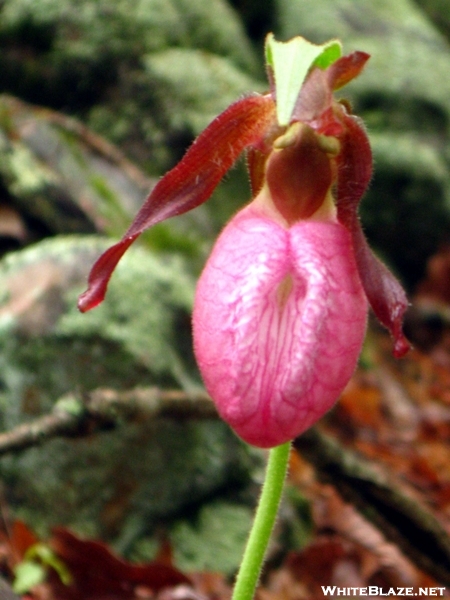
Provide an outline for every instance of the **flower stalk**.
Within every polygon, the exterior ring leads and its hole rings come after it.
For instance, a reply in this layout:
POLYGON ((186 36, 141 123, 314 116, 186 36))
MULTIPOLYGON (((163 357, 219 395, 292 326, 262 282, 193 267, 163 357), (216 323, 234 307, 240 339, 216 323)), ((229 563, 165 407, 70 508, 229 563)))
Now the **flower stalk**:
POLYGON ((269 541, 276 519, 286 476, 291 443, 289 442, 271 449, 269 455, 264 483, 250 534, 247 543, 234 587, 232 600, 251 600, 254 595, 260 576, 269 541))

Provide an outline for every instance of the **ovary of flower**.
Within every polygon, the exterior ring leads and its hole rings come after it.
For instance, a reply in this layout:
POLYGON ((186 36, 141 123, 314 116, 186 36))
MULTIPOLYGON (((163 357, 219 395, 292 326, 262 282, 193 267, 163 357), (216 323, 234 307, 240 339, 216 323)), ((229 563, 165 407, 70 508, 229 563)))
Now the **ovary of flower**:
POLYGON ((271 447, 293 439, 317 421, 336 401, 354 371, 364 338, 368 306, 355 263, 350 233, 331 214, 322 215, 299 221, 289 227, 268 215, 257 198, 235 216, 219 237, 198 284, 193 318, 195 351, 205 384, 221 415, 246 442, 261 447, 271 447))

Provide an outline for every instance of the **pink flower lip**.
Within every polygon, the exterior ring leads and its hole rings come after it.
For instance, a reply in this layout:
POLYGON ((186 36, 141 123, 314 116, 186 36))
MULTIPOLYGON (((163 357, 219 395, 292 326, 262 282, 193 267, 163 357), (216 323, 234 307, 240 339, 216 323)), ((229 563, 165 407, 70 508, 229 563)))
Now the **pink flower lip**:
POLYGON ((256 204, 252 203, 235 216, 219 237, 198 284, 193 317, 194 347, 207 390, 213 398, 220 414, 246 442, 261 447, 271 447, 295 438, 315 422, 332 407, 353 373, 360 352, 366 329, 367 302, 354 259, 350 233, 335 220, 303 220, 287 228, 264 215, 256 204))

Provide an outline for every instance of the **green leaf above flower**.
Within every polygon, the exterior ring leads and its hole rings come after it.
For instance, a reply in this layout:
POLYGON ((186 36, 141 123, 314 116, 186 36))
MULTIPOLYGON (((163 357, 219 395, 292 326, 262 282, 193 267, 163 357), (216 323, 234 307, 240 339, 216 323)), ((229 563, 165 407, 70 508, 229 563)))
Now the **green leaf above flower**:
POLYGON ((284 126, 289 124, 294 107, 303 84, 308 73, 314 65, 324 70, 342 56, 342 44, 337 40, 332 40, 320 45, 313 44, 300 36, 294 38, 287 42, 277 42, 272 34, 269 34, 266 39, 265 49, 266 63, 273 76, 276 93, 277 116, 278 124, 284 126))

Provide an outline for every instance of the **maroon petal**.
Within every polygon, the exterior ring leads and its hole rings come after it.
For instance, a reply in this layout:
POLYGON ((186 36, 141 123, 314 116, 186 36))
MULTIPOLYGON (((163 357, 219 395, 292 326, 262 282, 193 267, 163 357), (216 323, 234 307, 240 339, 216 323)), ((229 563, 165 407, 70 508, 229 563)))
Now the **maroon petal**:
POLYGON ((303 85, 296 102, 292 115, 292 121, 312 122, 316 119, 331 107, 333 100, 332 93, 332 89, 329 83, 327 72, 317 67, 312 69, 303 85))
POLYGON ((327 68, 326 72, 330 86, 334 91, 342 87, 358 76, 364 67, 370 56, 369 54, 360 51, 356 51, 340 58, 327 68))
MULTIPOLYGON (((284 137, 288 139, 288 145, 271 153, 266 166, 266 181, 273 204, 280 215, 291 225, 296 222, 310 217, 321 207, 333 182, 333 169, 330 159, 321 146, 319 137, 312 128, 307 125, 298 123, 293 125, 284 137)), ((282 143, 283 137, 278 139, 282 143)))
POLYGON ((339 218, 345 225, 347 220, 351 222, 355 217, 361 199, 367 188, 372 176, 372 154, 369 140, 361 120, 354 116, 347 114, 344 107, 338 104, 335 109, 338 117, 344 126, 344 132, 339 138, 341 145, 341 151, 337 158, 338 170, 337 193, 337 202, 339 218))
POLYGON ((408 301, 402 286, 385 265, 374 255, 369 246, 360 225, 359 221, 355 220, 351 229, 356 261, 360 277, 367 297, 374 313, 379 320, 391 333, 394 339, 394 348, 393 353, 396 358, 400 358, 408 352, 410 345, 402 330, 404 314, 408 306, 408 301))
MULTIPOLYGON (((301 121, 310 123, 318 120, 318 128, 320 128, 323 115, 327 113, 334 103, 333 95, 333 91, 345 85, 360 74, 370 56, 369 54, 362 52, 354 52, 346 56, 340 58, 323 71, 321 68, 316 67, 312 69, 302 87, 292 114, 292 121, 301 121)), ((334 133, 327 133, 327 135, 334 135, 334 133)))
POLYGON ((206 201, 222 178, 245 148, 258 143, 275 118, 275 103, 270 95, 253 95, 235 102, 212 122, 200 135, 188 150, 182 160, 160 180, 148 197, 122 240, 103 253, 92 268, 88 282, 88 290, 79 297, 78 308, 84 312, 98 305, 104 298, 108 282, 118 262, 126 250, 144 230, 167 218, 185 213, 206 201))
POLYGON ((360 120, 346 113, 342 106, 338 111, 340 118, 345 126, 345 134, 340 138, 341 151, 338 157, 337 208, 339 221, 349 229, 352 235, 355 256, 361 280, 371 307, 379 320, 391 333, 394 339, 394 355, 398 358, 404 355, 409 349, 409 344, 402 332, 403 317, 408 305, 406 295, 401 285, 385 265, 376 258, 367 243, 359 221, 357 211, 360 200, 370 182, 372 171, 372 155, 367 135, 360 120))

